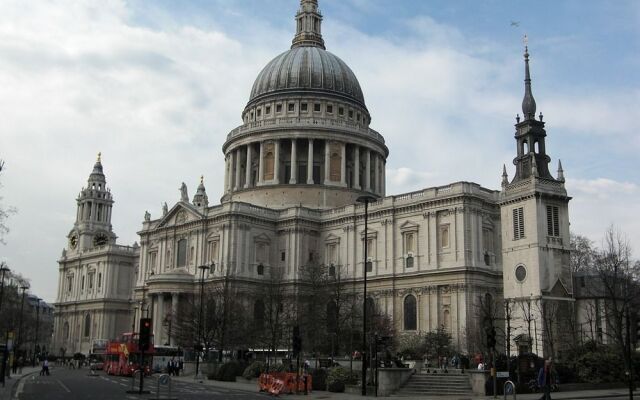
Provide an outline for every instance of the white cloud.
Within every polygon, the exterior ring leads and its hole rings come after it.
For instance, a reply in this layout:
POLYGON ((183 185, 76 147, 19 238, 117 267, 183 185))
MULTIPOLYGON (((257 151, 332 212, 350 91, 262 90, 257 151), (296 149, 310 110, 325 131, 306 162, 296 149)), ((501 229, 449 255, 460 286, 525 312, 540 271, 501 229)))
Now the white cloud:
MULTIPOLYGON (((292 34, 265 25, 258 15, 245 15, 245 25, 235 37, 215 26, 182 24, 172 21, 170 12, 159 16, 162 27, 145 27, 134 23, 130 4, 121 0, 87 4, 63 0, 54 2, 6 1, 0 7, 0 146, 8 167, 2 177, 5 202, 19 207, 20 213, 11 217, 9 243, 3 250, 17 269, 33 279, 35 292, 51 301, 55 298, 57 277, 56 262, 75 217, 75 197, 88 176, 97 152, 102 150, 106 177, 115 197, 114 228, 123 243, 133 243, 145 209, 158 216, 162 201, 177 201, 180 182, 185 181, 193 195, 199 176, 203 173, 211 204, 221 198, 223 158, 221 148, 228 132, 241 123, 240 116, 255 77, 268 60, 287 48, 292 34)), ((356 31, 326 14, 324 31, 328 49, 345 60, 359 77, 375 128, 385 136, 389 149, 387 194, 396 194, 465 179, 498 189, 503 162, 509 169, 515 148, 512 125, 521 100, 522 60, 496 43, 465 37, 459 30, 424 16, 407 21, 410 37, 378 37, 356 31)), ((638 101, 637 92, 603 93, 589 97, 577 92, 536 98, 555 128, 580 130, 582 134, 596 136, 610 132, 622 139, 637 144, 631 120, 638 101)), ((569 183, 575 230, 592 236, 604 231, 598 222, 625 221, 631 237, 640 238, 640 230, 628 216, 638 195, 637 183, 600 182, 584 175, 569 183), (618 193, 603 200, 602 192, 618 193)), ((576 148, 563 145, 565 139, 556 134, 549 151, 554 160, 576 148)))

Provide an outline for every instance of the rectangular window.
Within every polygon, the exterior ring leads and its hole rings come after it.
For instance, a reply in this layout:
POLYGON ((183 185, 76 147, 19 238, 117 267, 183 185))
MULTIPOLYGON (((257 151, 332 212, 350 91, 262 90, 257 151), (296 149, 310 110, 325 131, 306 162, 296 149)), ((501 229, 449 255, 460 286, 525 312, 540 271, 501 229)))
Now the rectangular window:
POLYGON ((547 206, 547 224, 548 236, 553 236, 557 237, 560 236, 559 227, 559 208, 556 206, 547 206))
POLYGON ((326 107, 326 111, 328 114, 332 114, 333 112, 333 106, 331 105, 327 105, 326 107))
POLYGON ((372 262, 370 258, 369 258, 366 264, 366 271, 367 273, 372 272, 372 262))
POLYGON ((100 288, 101 288, 102 274, 100 273, 98 273, 98 278, 97 287, 100 288))
POLYGON ((72 292, 73 278, 73 276, 68 276, 67 279, 67 290, 69 293, 72 292))
POLYGON ((343 107, 339 107, 338 110, 338 114, 341 116, 345 115, 344 114, 344 109, 343 107))
POLYGON ((178 242, 176 266, 178 267, 182 267, 186 266, 187 252, 187 241, 186 239, 182 239, 178 241, 178 242))
POLYGON ((262 111, 261 109, 257 109, 256 114, 257 112, 257 117, 261 117, 261 111, 262 111))
POLYGON ((348 114, 349 118, 350 118, 352 119, 354 114, 353 110, 349 110, 348 114))
POLYGON ((81 289, 83 292, 85 285, 85 277, 83 274, 81 281, 81 289))
POLYGON ((315 103, 314 106, 314 112, 320 112, 321 110, 321 104, 319 103, 315 103))
POLYGON ((295 110, 295 104, 293 103, 288 103, 288 111, 290 112, 294 112, 295 110))
POLYGON ((281 261, 285 262, 284 261, 286 260, 286 253, 287 252, 283 251, 281 253, 281 261))
POLYGON ((271 106, 266 106, 265 109, 265 114, 270 115, 271 111, 271 106))
POLYGON ((277 104, 276 107, 276 111, 277 113, 281 113, 282 111, 282 104, 277 104))
POLYGON ((513 234, 514 240, 518 240, 525 237, 524 232, 525 232, 524 227, 524 211, 523 207, 513 209, 513 234))
POLYGON ((93 289, 94 274, 92 272, 88 277, 89 281, 88 282, 88 287, 89 289, 93 289))
POLYGON ((308 107, 307 103, 301 103, 300 108, 301 112, 306 112, 308 107))

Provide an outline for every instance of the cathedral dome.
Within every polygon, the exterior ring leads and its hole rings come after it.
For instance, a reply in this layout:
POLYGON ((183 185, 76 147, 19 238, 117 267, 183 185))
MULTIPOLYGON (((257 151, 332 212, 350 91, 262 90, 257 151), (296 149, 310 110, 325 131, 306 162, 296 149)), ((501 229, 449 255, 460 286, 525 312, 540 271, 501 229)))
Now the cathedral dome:
POLYGON ((319 46, 311 45, 294 46, 293 48, 279 55, 270 62, 266 66, 260 73, 254 83, 251 93, 249 104, 253 103, 271 94, 298 93, 314 93, 334 95, 353 101, 364 107, 365 103, 361 87, 354 73, 343 60, 319 46))

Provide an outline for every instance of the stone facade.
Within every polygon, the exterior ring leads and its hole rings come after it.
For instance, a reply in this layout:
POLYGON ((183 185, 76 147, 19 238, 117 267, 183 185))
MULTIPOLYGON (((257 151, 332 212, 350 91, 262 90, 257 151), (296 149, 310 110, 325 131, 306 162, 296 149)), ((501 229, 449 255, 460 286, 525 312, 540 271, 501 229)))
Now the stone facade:
MULTIPOLYGON (((96 313, 98 334, 110 339, 142 315, 137 305, 144 300, 153 319, 156 344, 174 344, 175 338, 163 326, 178 311, 183 300, 198 290, 201 265, 214 266, 203 275, 207 286, 228 279, 247 289, 265 283, 264 269, 282 269, 286 282, 296 288, 302 266, 315 262, 340 269, 341 276, 358 290, 363 285, 365 242, 372 269, 367 273, 368 293, 379 309, 389 315, 399 334, 446 328, 452 335, 455 347, 466 354, 483 348, 485 322, 479 311, 487 300, 501 306, 505 298, 514 304, 524 299, 570 301, 572 289, 568 257, 569 232, 568 201, 561 167, 557 179, 549 175, 542 117, 536 121, 526 53, 524 120, 516 125, 516 175, 510 183, 505 170, 501 192, 465 181, 399 195, 386 196, 386 162, 389 152, 382 135, 369 127, 371 121, 357 77, 341 59, 326 51, 320 28, 322 19, 316 0, 302 0, 297 16, 297 30, 291 49, 275 58, 260 72, 242 116, 243 124, 229 133, 222 149, 225 156, 224 194, 219 205, 209 206, 203 180, 191 200, 183 183, 181 199, 156 219, 146 216, 140 235, 140 249, 110 245, 80 250, 69 249, 60 261, 60 287, 56 321, 56 341, 84 351, 85 338, 79 330, 86 315, 96 313), (99 292, 80 288, 79 277, 102 269, 106 286, 118 282, 118 290, 99 292), (377 199, 370 204, 367 237, 364 233, 364 206, 355 203, 364 194, 377 199)), ((520 315, 512 323, 512 337, 529 332, 520 315)), ((536 340, 544 341, 544 320, 537 316, 536 340)), ((78 228, 79 236, 91 233, 78 228)))

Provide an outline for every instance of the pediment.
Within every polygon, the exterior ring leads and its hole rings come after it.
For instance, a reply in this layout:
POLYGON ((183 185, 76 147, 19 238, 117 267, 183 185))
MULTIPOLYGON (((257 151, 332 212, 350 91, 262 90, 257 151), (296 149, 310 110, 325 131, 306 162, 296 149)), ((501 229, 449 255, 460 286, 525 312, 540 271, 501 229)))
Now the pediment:
POLYGON ((330 243, 340 242, 340 237, 332 233, 326 236, 325 241, 325 242, 330 243))
POLYGON ((262 233, 254 237, 254 242, 266 243, 270 243, 271 242, 271 238, 267 235, 264 233, 262 233))
POLYGON ((404 223, 400 225, 400 230, 403 231, 415 231, 419 229, 419 225, 411 221, 405 221, 404 223))
MULTIPOLYGON (((376 238, 378 234, 378 232, 377 231, 370 228, 368 228, 367 231, 367 237, 370 238, 376 238)), ((364 238, 365 232, 363 228, 360 232, 360 236, 363 238, 364 238)))
POLYGON ((568 291, 565 286, 559 278, 556 283, 551 290, 550 289, 549 295, 553 297, 570 297, 568 291))
POLYGON ((182 202, 177 202, 161 220, 158 225, 158 227, 181 225, 189 222, 195 220, 200 220, 205 216, 199 212, 195 207, 188 203, 182 202))

